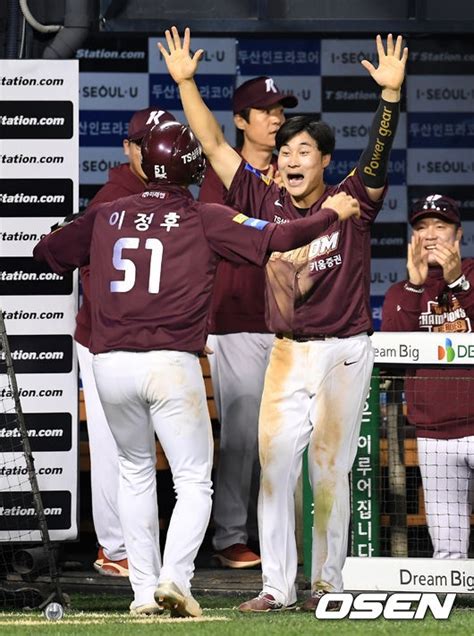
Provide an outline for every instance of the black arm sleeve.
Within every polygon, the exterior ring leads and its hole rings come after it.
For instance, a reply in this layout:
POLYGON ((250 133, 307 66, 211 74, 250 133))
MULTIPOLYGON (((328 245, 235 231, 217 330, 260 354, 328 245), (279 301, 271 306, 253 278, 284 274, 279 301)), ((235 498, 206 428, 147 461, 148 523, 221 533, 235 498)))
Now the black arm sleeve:
POLYGON ((358 167, 363 182, 367 187, 374 188, 382 188, 385 184, 388 168, 388 163, 389 157, 397 127, 399 116, 400 106, 399 102, 392 103, 381 99, 379 106, 375 114, 369 133, 369 138, 368 143, 359 160, 358 167))

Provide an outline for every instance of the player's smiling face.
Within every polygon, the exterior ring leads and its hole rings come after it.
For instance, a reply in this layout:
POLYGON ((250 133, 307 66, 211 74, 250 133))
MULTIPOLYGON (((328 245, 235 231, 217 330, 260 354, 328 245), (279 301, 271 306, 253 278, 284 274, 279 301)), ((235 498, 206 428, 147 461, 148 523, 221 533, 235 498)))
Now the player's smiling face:
POLYGON ((426 217, 421 219, 414 225, 413 230, 422 240, 423 248, 428 254, 428 265, 438 265, 438 262, 432 252, 435 248, 437 244, 446 244, 453 245, 456 240, 460 240, 462 233, 462 229, 457 227, 455 224, 447 222, 435 217, 426 217))
POLYGON ((331 155, 322 155, 315 141, 308 132, 303 131, 292 138, 280 148, 278 159, 278 168, 284 186, 290 195, 293 202, 297 207, 309 207, 324 193, 324 185, 323 178, 324 170, 330 162, 331 155))

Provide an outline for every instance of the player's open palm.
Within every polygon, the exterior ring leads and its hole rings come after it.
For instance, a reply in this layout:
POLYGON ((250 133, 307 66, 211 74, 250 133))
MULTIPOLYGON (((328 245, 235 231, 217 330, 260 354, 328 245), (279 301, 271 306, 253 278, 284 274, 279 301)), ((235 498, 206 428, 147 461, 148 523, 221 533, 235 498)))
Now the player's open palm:
POLYGON ((361 63, 371 76, 382 88, 386 88, 398 91, 402 84, 404 79, 406 62, 408 58, 408 47, 402 47, 402 35, 397 36, 395 43, 392 34, 387 35, 386 52, 385 50, 381 36, 377 34, 376 42, 378 57, 378 65, 377 69, 369 60, 362 60, 361 63))
POLYGON ((443 276, 447 284, 454 282, 461 276, 462 272, 460 248, 459 241, 457 240, 452 244, 446 242, 438 241, 433 252, 435 258, 443 270, 443 276))
POLYGON ((407 270, 408 270, 409 281, 415 285, 423 285, 428 275, 428 253, 423 243, 423 239, 418 234, 414 233, 408 246, 407 270))
POLYGON ((360 217, 360 206, 358 201, 350 195, 344 192, 340 192, 332 196, 329 196, 324 202, 323 206, 335 210, 339 217, 339 220, 343 221, 353 216, 360 217))
POLYGON ((158 47, 164 58, 169 72, 173 79, 178 84, 185 80, 193 78, 196 72, 200 60, 204 52, 203 49, 199 49, 192 56, 190 49, 190 28, 185 28, 184 37, 182 42, 177 28, 174 26, 169 30, 164 31, 168 48, 165 47, 162 43, 158 42, 158 47))

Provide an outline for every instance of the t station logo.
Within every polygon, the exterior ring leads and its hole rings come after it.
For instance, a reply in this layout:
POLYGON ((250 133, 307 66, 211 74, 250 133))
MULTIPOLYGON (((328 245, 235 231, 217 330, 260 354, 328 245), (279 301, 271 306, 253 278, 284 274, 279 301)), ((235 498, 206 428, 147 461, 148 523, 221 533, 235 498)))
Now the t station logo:
POLYGON ((466 345, 462 344, 454 345, 450 338, 445 338, 444 346, 438 344, 437 351, 437 357, 439 361, 444 361, 451 363, 457 359, 467 359, 469 360, 474 359, 474 345, 466 345))

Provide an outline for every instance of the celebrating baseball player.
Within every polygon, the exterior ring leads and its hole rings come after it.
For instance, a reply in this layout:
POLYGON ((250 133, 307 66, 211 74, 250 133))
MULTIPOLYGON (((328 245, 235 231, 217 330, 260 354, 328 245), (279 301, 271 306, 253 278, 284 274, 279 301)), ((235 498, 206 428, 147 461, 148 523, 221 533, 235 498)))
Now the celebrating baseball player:
MULTIPOLYGON (((213 352, 208 358, 211 372, 214 398, 220 423, 219 457, 214 484, 213 518, 215 530, 213 541, 215 552, 212 559, 224 567, 237 568, 251 567, 260 564, 260 557, 248 546, 249 538, 255 540, 258 534, 256 514, 260 466, 258 456, 258 419, 265 374, 274 338, 266 326, 264 293, 265 277, 263 269, 253 265, 236 264, 223 259, 218 265, 211 304, 208 345, 213 352)), ((285 120, 284 109, 297 106, 297 98, 281 92, 271 77, 261 76, 246 81, 235 90, 232 101, 235 124, 241 140, 238 151, 243 158, 266 175, 273 174, 276 169, 275 140, 276 132, 285 120)), ((223 203, 227 192, 212 167, 208 166, 198 199, 205 202, 223 203)))
MULTIPOLYGON (((432 541, 434 558, 467 558, 469 549, 471 504, 470 499, 470 481, 474 473, 474 392, 472 388, 474 370, 470 368, 418 368, 408 375, 405 384, 408 421, 416 426, 418 455, 423 487, 428 530, 432 541)), ((472 333, 474 321, 474 259, 461 260, 460 247, 462 233, 460 212, 456 202, 448 196, 433 194, 416 202, 411 211, 409 221, 414 229, 408 251, 407 269, 409 278, 392 286, 387 292, 383 307, 382 331, 400 331, 440 332, 448 338, 451 333, 472 333)))
POLYGON ((55 272, 61 273, 90 263, 91 336, 90 349, 94 354, 93 367, 99 395, 119 452, 119 510, 128 558, 130 581, 135 595, 129 610, 135 614, 156 614, 167 608, 176 616, 199 616, 202 610, 189 591, 195 559, 209 521, 211 502, 212 432, 198 353, 204 349, 208 309, 219 254, 236 262, 264 264, 270 252, 296 248, 324 233, 337 221, 361 214, 357 200, 344 192, 329 198, 322 213, 283 226, 252 218, 220 205, 195 202, 187 187, 202 180, 205 164, 201 148, 190 129, 173 120, 155 125, 142 141, 142 168, 149 181, 147 191, 90 210, 76 220, 44 237, 35 248, 34 257, 47 262, 55 272), (156 488, 156 433, 170 465, 177 499, 170 522, 161 566, 156 488))
MULTIPOLYGON (((89 350, 91 334, 91 324, 89 290, 90 271, 88 265, 80 269, 83 297, 83 301, 76 318, 75 339, 86 407, 90 458, 90 469, 93 523, 99 545, 97 557, 94 562, 94 567, 101 575, 114 576, 128 576, 128 563, 122 529, 120 524, 117 498, 119 474, 117 448, 106 419, 98 394, 92 368, 92 355, 89 350)), ((123 148, 128 161, 110 169, 108 180, 89 203, 89 209, 100 203, 107 202, 145 191, 147 179, 141 167, 140 145, 145 133, 159 121, 175 120, 173 116, 166 111, 149 108, 134 112, 128 126, 127 137, 123 142, 123 148)))
POLYGON ((212 166, 229 191, 226 203, 239 209, 251 209, 254 216, 284 224, 293 219, 318 217, 328 197, 337 192, 348 192, 360 202, 361 215, 343 224, 336 222, 320 238, 299 249, 272 256, 266 268, 267 325, 276 335, 265 380, 259 423, 259 451, 261 466, 261 482, 259 500, 259 532, 262 562, 263 589, 259 596, 239 606, 241 611, 267 612, 292 608, 296 601, 297 551, 295 537, 294 493, 304 450, 308 448, 309 470, 314 496, 314 517, 312 563, 312 594, 302 608, 313 612, 323 594, 343 590, 342 570, 346 556, 350 512, 348 475, 355 457, 362 412, 367 395, 373 363, 373 351, 368 334, 372 331, 369 297, 370 269, 370 227, 381 207, 385 191, 388 162, 398 119, 400 95, 408 53, 400 36, 395 40, 389 34, 385 49, 381 37, 377 36, 378 67, 365 60, 361 62, 383 91, 369 135, 368 144, 353 171, 337 187, 324 184, 324 170, 330 162, 335 143, 332 128, 310 116, 294 117, 283 124, 275 136, 282 189, 241 158, 224 139, 221 127, 203 101, 194 80, 202 50, 190 54, 190 32, 187 28, 182 42, 176 27, 165 33, 167 46, 158 45, 179 90, 185 114, 212 166))

